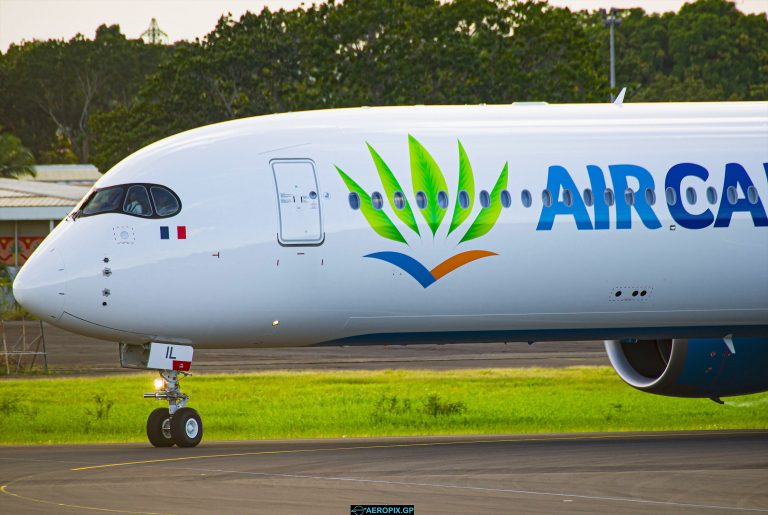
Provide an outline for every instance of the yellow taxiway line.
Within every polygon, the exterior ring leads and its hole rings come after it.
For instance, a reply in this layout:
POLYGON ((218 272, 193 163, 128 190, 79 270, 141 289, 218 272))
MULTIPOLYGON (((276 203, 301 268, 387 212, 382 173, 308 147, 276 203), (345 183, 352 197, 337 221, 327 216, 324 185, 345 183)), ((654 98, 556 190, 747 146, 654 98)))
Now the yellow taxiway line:
POLYGON ((311 453, 373 449, 380 449, 460 445, 525 442, 560 441, 603 440, 635 440, 666 437, 711 436, 726 436, 755 434, 764 435, 768 433, 759 431, 754 433, 732 432, 714 432, 666 433, 634 435, 624 435, 620 434, 602 435, 550 437, 524 437, 500 439, 486 439, 459 441, 392 444, 367 445, 303 449, 295 449, 218 454, 176 457, 115 463, 72 468, 71 471, 85 471, 89 470, 170 462, 222 458, 265 455, 311 453))

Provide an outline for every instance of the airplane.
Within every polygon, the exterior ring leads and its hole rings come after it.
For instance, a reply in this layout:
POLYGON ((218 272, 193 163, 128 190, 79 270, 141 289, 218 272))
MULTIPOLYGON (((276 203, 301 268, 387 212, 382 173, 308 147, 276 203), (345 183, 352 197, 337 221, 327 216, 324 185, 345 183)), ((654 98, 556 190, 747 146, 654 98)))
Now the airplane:
POLYGON ((115 165, 41 244, 15 278, 14 296, 26 309, 53 325, 88 336, 119 342, 121 366, 160 371, 155 392, 144 395, 169 404, 150 413, 146 436, 154 446, 194 447, 202 440, 203 422, 178 384, 189 372, 195 348, 269 347, 600 339, 618 375, 634 389, 665 396, 719 398, 768 391, 768 112, 768 102, 618 104, 517 103, 508 105, 367 107, 277 114, 224 122, 184 132, 149 145, 115 165))

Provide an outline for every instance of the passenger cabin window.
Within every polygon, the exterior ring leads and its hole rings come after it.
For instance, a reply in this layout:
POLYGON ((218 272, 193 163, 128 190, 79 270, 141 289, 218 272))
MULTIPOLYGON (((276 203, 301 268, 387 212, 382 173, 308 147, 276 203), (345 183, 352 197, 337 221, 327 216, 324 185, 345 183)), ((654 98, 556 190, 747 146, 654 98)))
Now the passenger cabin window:
POLYGON ((449 200, 447 193, 444 191, 439 191, 438 194, 437 198, 438 204, 441 209, 446 209, 448 208, 449 200))
POLYGON ((510 194, 508 190, 502 190, 500 197, 501 203, 504 208, 508 208, 511 206, 512 200, 511 194, 510 194))
POLYGON ((481 190, 479 198, 482 208, 487 208, 490 206, 491 198, 490 200, 490 195, 487 190, 481 190))
POLYGON ((525 189, 521 191, 521 202, 523 206, 527 208, 531 207, 532 203, 532 196, 529 190, 525 189))
POLYGON ((696 190, 692 187, 688 187, 686 191, 686 198, 687 200, 690 205, 695 205, 697 201, 697 195, 696 190))
POLYGON ((674 188, 670 187, 668 187, 665 191, 666 199, 667 203, 669 206, 673 206, 677 204, 677 194, 674 188))
POLYGON ((418 191, 416 194, 416 202, 419 209, 426 209, 427 205, 427 199, 426 194, 422 191, 418 191))
POLYGON ((393 196, 393 202, 396 209, 401 210, 404 208, 405 204, 405 198, 402 192, 400 191, 396 191, 393 196))
POLYGON ((591 207, 594 203, 594 198, 593 193, 591 189, 588 188, 583 191, 583 196, 586 206, 591 207))
POLYGON ((546 189, 542 191, 542 201, 545 207, 549 208, 552 204, 552 195, 550 191, 546 189))
POLYGON ((564 189, 562 193, 563 203, 564 203, 566 207, 571 207, 573 204, 573 196, 570 190, 568 189, 564 189))
POLYGON ((147 218, 165 218, 173 216, 179 213, 181 209, 181 203, 179 197, 167 187, 155 184, 124 184, 95 190, 79 210, 75 217, 84 217, 107 213, 118 213, 147 218))
POLYGON ((754 185, 750 185, 747 189, 747 198, 749 203, 753 205, 756 205, 759 201, 759 197, 758 192, 755 186, 754 185))
POLYGON ((635 203, 635 195, 634 191, 630 188, 625 189, 624 197, 625 203, 630 206, 633 206, 635 203))
POLYGON ((381 210, 383 207, 383 198, 381 194, 376 191, 372 193, 371 197, 372 207, 377 210, 381 210))
POLYGON ((354 210, 358 210, 360 207, 360 199, 359 195, 355 192, 350 192, 348 196, 348 200, 350 207, 354 210))
POLYGON ((143 186, 136 185, 129 188, 123 206, 123 211, 127 214, 131 214, 146 217, 152 216, 153 212, 150 202, 149 195, 145 187, 143 186))
POLYGON ((613 190, 609 188, 607 188, 604 192, 604 198, 605 204, 609 206, 613 206, 614 204, 614 199, 615 199, 613 190))
POLYGON ((714 187, 711 186, 707 188, 706 193, 707 198, 708 202, 712 205, 716 204, 718 200, 718 196, 717 191, 714 187))
POLYGON ((651 206, 655 205, 656 201, 656 196, 655 191, 651 188, 646 188, 645 193, 645 199, 647 204, 651 206))
POLYGON ((470 201, 469 195, 467 191, 462 189, 459 193, 458 198, 459 204, 462 209, 466 209, 469 207, 470 201))

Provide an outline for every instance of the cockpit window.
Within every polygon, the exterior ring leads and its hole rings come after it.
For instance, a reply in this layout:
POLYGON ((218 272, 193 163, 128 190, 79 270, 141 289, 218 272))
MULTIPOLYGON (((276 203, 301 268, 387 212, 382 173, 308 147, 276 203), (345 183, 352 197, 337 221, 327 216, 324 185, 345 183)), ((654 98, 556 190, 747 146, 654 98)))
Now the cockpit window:
POLYGON ((129 188, 126 197, 123 207, 124 213, 147 217, 151 216, 153 213, 148 193, 144 186, 134 185, 129 188))
POLYGON ((96 191, 91 198, 87 201, 82 210, 82 215, 93 215, 101 213, 116 211, 119 208, 124 189, 121 185, 96 191))
POLYGON ((126 184, 104 188, 94 191, 79 210, 74 214, 74 218, 82 216, 89 216, 107 213, 117 213, 147 218, 166 218, 178 214, 181 210, 181 202, 178 196, 171 190, 165 186, 154 184, 126 184))
POLYGON ((165 188, 160 186, 151 186, 150 190, 157 215, 162 216, 173 216, 179 209, 179 204, 175 196, 165 188))

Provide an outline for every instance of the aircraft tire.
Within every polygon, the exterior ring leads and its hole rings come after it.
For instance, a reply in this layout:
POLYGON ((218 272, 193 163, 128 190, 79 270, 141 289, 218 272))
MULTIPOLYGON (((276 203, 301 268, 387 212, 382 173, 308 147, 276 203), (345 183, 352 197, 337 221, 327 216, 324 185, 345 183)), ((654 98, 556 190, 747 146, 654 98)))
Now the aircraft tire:
POLYGON ((169 410, 166 408, 157 408, 151 412, 148 418, 146 429, 148 438, 151 444, 156 447, 170 447, 174 445, 174 441, 171 437, 171 431, 169 410))
POLYGON ((203 433, 203 425, 200 417, 196 410, 184 407, 175 412, 171 419, 171 434, 173 442, 179 447, 195 447, 200 443, 203 433))

